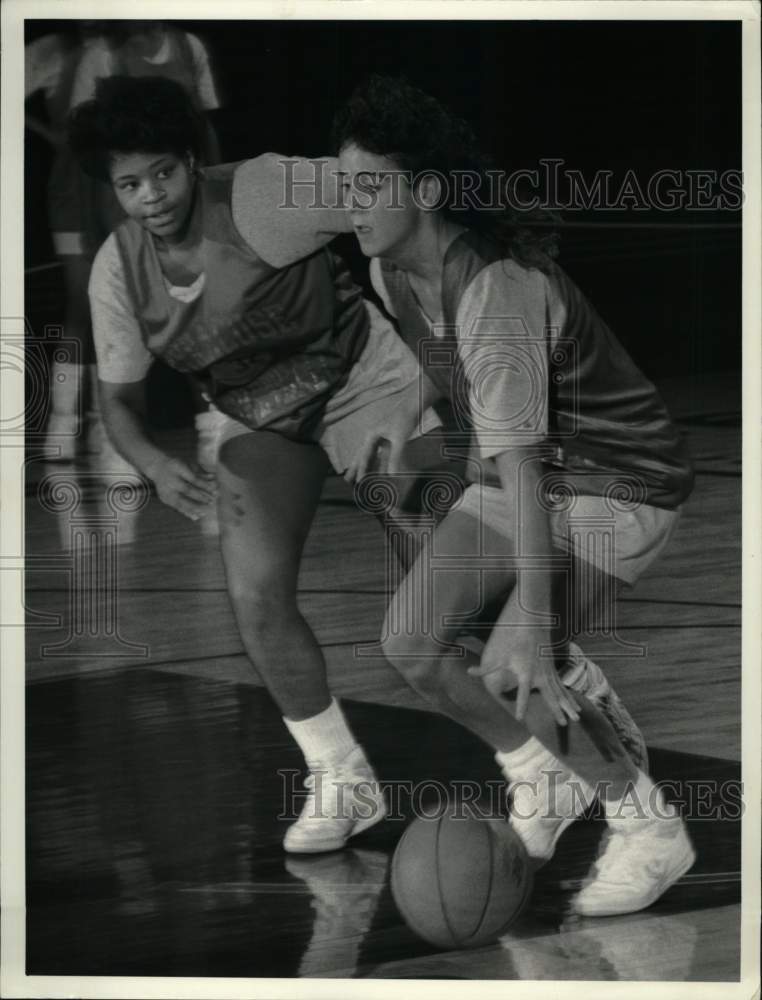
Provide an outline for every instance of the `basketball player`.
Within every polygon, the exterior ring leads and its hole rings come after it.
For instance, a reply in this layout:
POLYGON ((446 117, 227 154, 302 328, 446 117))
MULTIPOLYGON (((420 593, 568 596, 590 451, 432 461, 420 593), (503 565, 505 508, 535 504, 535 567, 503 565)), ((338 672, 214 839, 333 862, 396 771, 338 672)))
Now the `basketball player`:
POLYGON ((376 427, 395 443, 418 433, 418 364, 387 321, 364 301, 340 259, 321 246, 347 219, 341 210, 266 213, 281 200, 282 180, 270 157, 198 170, 199 121, 182 87, 170 79, 113 77, 99 81, 95 98, 76 107, 69 132, 76 156, 87 171, 109 181, 127 217, 107 239, 94 260, 89 290, 104 418, 109 435, 122 456, 152 482, 161 501, 195 520, 218 498, 222 551, 229 593, 245 649, 279 707, 311 770, 304 810, 285 835, 285 850, 310 853, 341 848, 349 837, 381 819, 386 811, 374 772, 328 688, 322 653, 296 602, 297 577, 303 547, 330 463, 339 473, 354 465, 376 427), (220 412, 217 430, 219 454, 216 476, 163 452, 149 437, 145 423, 145 378, 154 356, 193 376, 220 412))
MULTIPOLYGON (((50 411, 47 423, 45 449, 51 459, 74 460, 77 450, 77 440, 82 431, 80 412, 88 392, 88 376, 94 381, 93 349, 87 305, 87 285, 92 256, 85 232, 89 184, 79 170, 66 141, 65 122, 72 105, 72 88, 78 65, 85 52, 99 41, 97 21, 78 22, 79 32, 59 32, 36 39, 25 46, 25 99, 30 102, 39 92, 44 95, 44 119, 36 114, 33 103, 27 105, 25 127, 41 136, 51 145, 54 156, 47 187, 47 207, 53 248, 61 267, 65 300, 65 328, 67 337, 77 344, 79 356, 53 360, 50 384, 50 411)), ((95 400, 91 398, 87 437, 81 435, 86 450, 97 450, 100 435, 95 400)))
MULTIPOLYGON (((221 158, 218 139, 210 117, 221 105, 208 51, 200 38, 165 21, 137 20, 99 21, 100 34, 86 50, 77 68, 72 87, 72 106, 93 98, 98 79, 114 75, 140 77, 157 76, 173 80, 181 84, 201 118, 203 130, 199 157, 206 167, 219 163, 221 158)), ((94 252, 125 216, 110 184, 91 178, 88 191, 87 231, 94 252)), ((197 388, 191 379, 190 385, 195 414, 194 419, 197 432, 197 456, 200 464, 213 468, 213 445, 216 416, 201 399, 197 388)), ((120 464, 116 456, 103 449, 101 467, 119 471, 120 464)), ((218 529, 213 511, 200 521, 204 533, 215 534, 218 529)))
MULTIPOLYGON (((470 728, 490 744, 513 791, 513 825, 539 863, 551 857, 560 834, 598 793, 609 825, 606 846, 574 906, 579 915, 628 913, 648 906, 694 863, 694 852, 682 821, 648 776, 642 753, 634 765, 622 752, 605 759, 588 735, 606 730, 590 693, 607 682, 569 640, 563 612, 553 628, 553 611, 564 611, 552 565, 553 553, 568 553, 585 574, 584 593, 605 594, 612 585, 632 585, 669 541, 692 485, 692 470, 660 398, 574 284, 554 262, 541 242, 512 223, 507 213, 457 201, 466 174, 472 189, 488 190, 486 166, 467 124, 455 119, 431 97, 395 79, 375 77, 357 91, 336 119, 336 141, 357 240, 370 259, 372 283, 429 377, 471 435, 470 482, 459 505, 437 527, 430 551, 463 561, 433 577, 424 556, 412 567, 391 605, 384 631, 386 655, 411 685, 441 711, 470 728), (502 605, 480 658, 463 649, 451 652, 467 614, 498 597, 502 605), (554 501, 554 483, 572 497, 575 517, 600 526, 597 537, 571 530, 570 505, 554 501), (518 554, 526 568, 501 569, 492 556, 509 561, 518 554), (430 601, 435 629, 426 629, 424 609, 430 601), (623 488, 632 502, 615 502, 623 488)), ((620 712, 620 732, 631 730, 633 748, 640 744, 633 723, 620 712)), ((359 479, 382 433, 352 470, 359 479)))

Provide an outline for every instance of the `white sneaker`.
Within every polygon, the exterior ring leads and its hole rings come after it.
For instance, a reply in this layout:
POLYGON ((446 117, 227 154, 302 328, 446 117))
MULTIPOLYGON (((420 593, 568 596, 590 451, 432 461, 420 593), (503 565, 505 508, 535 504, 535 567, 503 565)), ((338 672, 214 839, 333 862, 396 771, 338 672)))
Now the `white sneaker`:
POLYGON ((356 746, 342 762, 315 766, 304 782, 309 793, 301 814, 296 822, 289 827, 284 838, 284 850, 294 853, 316 853, 343 848, 349 838, 369 828, 383 819, 386 814, 386 805, 376 777, 361 748, 356 746))
POLYGON ((557 842, 565 830, 592 805, 596 797, 594 788, 571 771, 548 751, 538 768, 536 763, 531 764, 520 774, 515 767, 508 778, 511 801, 510 825, 522 840, 529 856, 538 868, 553 856, 557 842))
POLYGON ((572 901, 572 911, 581 916, 610 916, 636 912, 651 905, 691 868, 697 858, 683 820, 678 815, 664 816, 668 811, 659 792, 661 816, 634 816, 609 821, 604 850, 595 863, 593 876, 572 901))
POLYGON ((625 750, 639 770, 648 773, 648 754, 645 740, 642 733, 601 669, 585 655, 575 643, 569 643, 569 667, 561 677, 562 683, 570 689, 585 696, 606 718, 610 722, 625 750))

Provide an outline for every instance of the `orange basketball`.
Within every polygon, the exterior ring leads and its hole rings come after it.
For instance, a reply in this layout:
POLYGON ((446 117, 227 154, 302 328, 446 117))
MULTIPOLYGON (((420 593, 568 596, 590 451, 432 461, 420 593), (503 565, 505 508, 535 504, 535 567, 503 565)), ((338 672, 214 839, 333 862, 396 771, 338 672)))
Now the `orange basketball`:
POLYGON ((492 942, 511 925, 524 908, 532 890, 532 871, 523 843, 506 821, 453 815, 451 810, 444 810, 437 817, 415 819, 404 833, 394 853, 391 874, 391 890, 398 909, 410 928, 428 943, 447 949, 476 947, 492 942))

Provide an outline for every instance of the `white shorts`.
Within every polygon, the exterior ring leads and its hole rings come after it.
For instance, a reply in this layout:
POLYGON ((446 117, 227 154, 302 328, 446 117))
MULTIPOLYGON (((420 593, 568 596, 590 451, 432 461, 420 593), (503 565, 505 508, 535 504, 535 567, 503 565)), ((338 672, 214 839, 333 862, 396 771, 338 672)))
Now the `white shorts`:
MULTIPOLYGON (((313 435, 314 440, 322 446, 336 471, 341 474, 349 467, 371 431, 380 427, 399 404, 398 393, 417 384, 420 372, 418 361, 390 324, 372 303, 365 302, 370 318, 370 329, 367 342, 360 356, 351 369, 346 382, 327 402, 321 421, 313 435)), ((226 441, 243 434, 252 433, 251 428, 219 412, 218 417, 216 451, 226 441)), ((426 409, 413 438, 442 425, 433 409, 426 409)))
MULTIPOLYGON (((681 509, 667 510, 644 504, 627 509, 604 497, 584 495, 577 497, 570 508, 549 513, 553 546, 567 555, 571 555, 630 585, 635 583, 668 543, 679 522, 681 509)), ((515 530, 505 508, 505 495, 499 487, 474 484, 467 488, 462 498, 453 509, 476 518, 505 537, 513 537, 515 530)))

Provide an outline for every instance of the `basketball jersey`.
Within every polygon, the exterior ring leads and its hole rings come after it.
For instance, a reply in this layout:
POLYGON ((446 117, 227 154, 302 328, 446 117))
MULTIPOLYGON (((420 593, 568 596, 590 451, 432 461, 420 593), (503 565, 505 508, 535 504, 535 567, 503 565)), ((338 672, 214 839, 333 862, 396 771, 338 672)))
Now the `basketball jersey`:
POLYGON ((197 181, 192 224, 200 224, 204 265, 203 290, 193 301, 182 301, 170 294, 158 258, 153 238, 136 220, 128 219, 114 231, 127 287, 147 350, 175 369, 193 375, 219 409, 252 429, 270 428, 297 439, 306 438, 321 416, 326 400, 342 385, 368 339, 369 322, 361 295, 340 259, 325 248, 283 269, 268 265, 248 246, 235 227, 230 208, 235 163, 211 168, 197 181))
MULTIPOLYGON (((456 432, 469 438, 472 463, 479 462, 481 481, 500 483, 493 456, 506 448, 542 440, 549 446, 546 461, 562 470, 564 479, 581 495, 607 495, 618 488, 634 489, 639 501, 673 510, 689 495, 693 482, 692 467, 683 442, 654 386, 641 372, 601 318, 561 268, 549 261, 548 273, 522 267, 493 242, 469 230, 452 241, 445 255, 442 283, 443 323, 434 337, 403 272, 389 261, 381 261, 381 277, 402 333, 432 381, 453 405, 456 432), (542 373, 542 384, 530 385, 522 427, 501 416, 520 412, 521 406, 493 406, 494 413, 473 413, 481 391, 474 391, 472 375, 478 366, 463 368, 464 349, 481 343, 485 346, 480 376, 488 383, 490 350, 497 361, 492 368, 498 385, 502 371, 531 368, 532 350, 542 355, 534 370, 542 373), (489 303, 489 289, 492 282, 500 284, 500 307, 485 315, 470 315, 466 305, 471 290, 479 283, 481 304, 489 303), (489 426, 500 424, 499 447, 481 447, 490 440, 489 426), (521 314, 530 300, 532 317, 521 314)), ((505 378, 504 386, 520 385, 505 378)))

